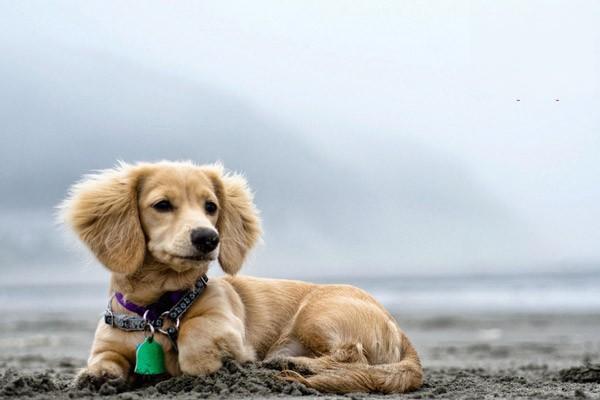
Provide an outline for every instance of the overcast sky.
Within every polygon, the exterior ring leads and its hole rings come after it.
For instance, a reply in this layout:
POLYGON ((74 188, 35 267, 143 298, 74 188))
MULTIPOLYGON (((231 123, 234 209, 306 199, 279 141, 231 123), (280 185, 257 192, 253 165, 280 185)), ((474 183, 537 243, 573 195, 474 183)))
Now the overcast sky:
MULTIPOLYGON (((394 159, 397 145, 405 143, 460 168, 476 186, 533 236, 530 254, 523 254, 524 263, 600 262, 600 3, 596 1, 473 1, 431 2, 409 1, 301 1, 207 2, 203 1, 83 2, 6 2, 0 3, 0 43, 8 55, 16 49, 24 53, 53 49, 108 54, 152 71, 209 87, 237 99, 255 112, 301 136, 323 157, 343 165, 367 165, 381 153, 394 159)), ((427 180, 427 169, 414 173, 427 180)), ((407 157, 401 149, 396 157, 407 157)))

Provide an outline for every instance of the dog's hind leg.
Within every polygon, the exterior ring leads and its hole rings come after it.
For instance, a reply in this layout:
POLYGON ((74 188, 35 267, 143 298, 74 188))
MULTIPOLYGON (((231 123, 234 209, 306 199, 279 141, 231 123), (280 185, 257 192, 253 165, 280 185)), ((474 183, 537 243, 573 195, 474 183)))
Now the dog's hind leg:
POLYGON ((299 382, 322 392, 337 393, 363 392, 400 393, 415 390, 423 384, 423 372, 416 351, 407 340, 403 359, 397 362, 373 365, 369 365, 361 344, 351 344, 338 347, 331 354, 316 358, 300 357, 290 357, 286 359, 290 366, 279 374, 280 379, 299 382), (305 373, 306 369, 311 373, 305 373))

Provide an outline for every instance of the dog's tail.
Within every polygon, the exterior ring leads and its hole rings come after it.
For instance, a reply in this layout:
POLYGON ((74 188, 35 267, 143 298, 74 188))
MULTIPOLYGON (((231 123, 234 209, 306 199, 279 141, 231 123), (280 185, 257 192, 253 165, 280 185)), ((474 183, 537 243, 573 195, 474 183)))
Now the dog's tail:
POLYGON ((390 393, 403 393, 418 389, 423 384, 423 373, 419 358, 415 350, 405 336, 402 342, 402 353, 399 361, 383 364, 369 364, 363 347, 360 343, 341 346, 329 355, 318 358, 317 368, 312 371, 313 375, 304 376, 297 372, 288 370, 282 373, 282 377, 287 380, 297 381, 307 386, 323 392, 336 393, 367 392, 390 393))

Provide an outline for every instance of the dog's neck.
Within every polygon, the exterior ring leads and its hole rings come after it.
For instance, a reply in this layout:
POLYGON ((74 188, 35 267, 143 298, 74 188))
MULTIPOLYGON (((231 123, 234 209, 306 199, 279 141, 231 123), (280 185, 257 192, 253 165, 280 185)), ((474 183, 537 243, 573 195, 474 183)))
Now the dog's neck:
POLYGON ((160 262, 153 260, 147 260, 142 267, 134 273, 130 275, 119 274, 113 273, 111 279, 111 293, 121 292, 127 300, 143 305, 154 303, 166 292, 191 289, 200 276, 206 273, 208 269, 208 264, 204 267, 188 269, 183 271, 177 271, 160 262))

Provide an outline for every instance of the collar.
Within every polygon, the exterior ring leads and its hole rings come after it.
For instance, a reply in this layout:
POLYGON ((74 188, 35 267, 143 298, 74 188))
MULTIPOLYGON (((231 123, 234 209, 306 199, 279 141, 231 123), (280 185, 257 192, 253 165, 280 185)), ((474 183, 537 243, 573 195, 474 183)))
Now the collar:
POLYGON ((104 320, 106 324, 124 331, 145 331, 149 329, 152 336, 155 330, 169 337, 175 351, 177 351, 177 338, 180 319, 192 305, 199 296, 203 293, 207 286, 208 278, 204 273, 196 282, 192 289, 185 291, 168 292, 164 295, 156 302, 147 306, 141 306, 129 301, 125 300, 123 294, 119 292, 114 295, 119 303, 126 309, 140 315, 134 316, 123 314, 115 314, 112 310, 112 296, 109 302, 107 308, 104 314, 104 320))
POLYGON ((167 292, 160 297, 158 301, 146 306, 139 305, 133 302, 126 300, 124 295, 120 292, 116 292, 114 296, 119 304, 129 311, 133 312, 149 321, 157 321, 164 314, 171 314, 172 311, 176 311, 178 315, 169 316, 173 319, 179 318, 189 307, 193 301, 202 293, 208 282, 208 277, 204 273, 198 280, 192 290, 182 290, 167 292), (188 300, 182 302, 186 309, 180 309, 183 307, 177 307, 184 297, 188 300))

